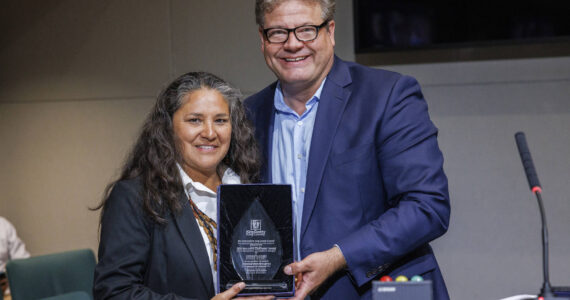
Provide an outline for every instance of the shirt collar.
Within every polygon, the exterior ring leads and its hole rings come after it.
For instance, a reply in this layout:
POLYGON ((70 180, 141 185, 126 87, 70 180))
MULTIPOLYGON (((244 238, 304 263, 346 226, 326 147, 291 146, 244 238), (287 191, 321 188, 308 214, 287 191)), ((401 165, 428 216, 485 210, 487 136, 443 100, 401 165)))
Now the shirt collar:
MULTIPOLYGON (((274 108, 280 112, 298 114, 292 110, 284 101, 283 95, 280 82, 278 81, 274 96, 274 108)), ((314 104, 320 100, 321 95, 323 87, 327 77, 325 77, 321 83, 321 84, 315 93, 311 98, 306 104, 306 112, 310 111, 310 109, 314 104)))
MULTIPOLYGON (((185 192, 188 194, 189 190, 193 188, 197 190, 211 194, 216 196, 216 192, 211 190, 203 184, 199 182, 192 180, 183 169, 179 163, 176 164, 179 170, 180 175, 185 192)), ((239 175, 234 172, 231 168, 225 166, 225 170, 222 176, 222 184, 240 184, 241 182, 239 175)))

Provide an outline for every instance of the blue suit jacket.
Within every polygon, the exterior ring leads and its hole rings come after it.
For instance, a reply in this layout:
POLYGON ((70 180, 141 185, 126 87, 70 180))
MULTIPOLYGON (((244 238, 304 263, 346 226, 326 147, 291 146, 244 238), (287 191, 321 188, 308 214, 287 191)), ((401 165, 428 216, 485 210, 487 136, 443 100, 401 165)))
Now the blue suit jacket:
MULTIPOLYGON (((447 179, 443 171, 443 158, 437 143, 437 129, 429 119, 426 102, 415 79, 395 73, 366 67, 336 58, 323 88, 315 122, 309 157, 301 230, 300 248, 302 257, 331 248, 335 243, 340 246, 349 268, 326 282, 312 298, 333 299, 371 299, 371 281, 383 275, 420 275, 434 282, 434 299, 448 299, 447 291, 433 253, 428 243, 447 231, 450 212, 447 179)), ((266 181, 271 181, 271 151, 274 116, 273 100, 276 82, 245 100, 249 116, 255 126, 255 134, 261 148, 265 163, 262 173, 266 181)))

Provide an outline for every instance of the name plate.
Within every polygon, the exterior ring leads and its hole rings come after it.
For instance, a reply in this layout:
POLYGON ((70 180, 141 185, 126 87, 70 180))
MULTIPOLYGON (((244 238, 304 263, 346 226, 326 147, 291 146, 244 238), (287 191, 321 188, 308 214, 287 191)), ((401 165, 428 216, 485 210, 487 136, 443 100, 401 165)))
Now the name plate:
POLYGON ((240 295, 267 295, 288 296, 294 294, 294 277, 283 273, 283 268, 293 262, 294 244, 294 220, 290 185, 258 184, 246 184, 242 185, 221 185, 218 189, 218 228, 217 232, 218 244, 218 291, 223 292, 239 281, 245 282, 246 286, 240 295))

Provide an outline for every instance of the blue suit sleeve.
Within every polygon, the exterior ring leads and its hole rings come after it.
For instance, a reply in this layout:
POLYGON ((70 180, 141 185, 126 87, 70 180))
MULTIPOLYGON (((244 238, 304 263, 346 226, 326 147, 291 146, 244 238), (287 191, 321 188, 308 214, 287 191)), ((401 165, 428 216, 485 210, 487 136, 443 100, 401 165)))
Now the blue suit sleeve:
POLYGON ((399 77, 393 86, 384 111, 376 138, 376 153, 385 195, 379 195, 378 201, 385 199, 388 209, 377 218, 338 242, 347 262, 350 273, 359 286, 371 280, 370 271, 375 270, 382 271, 400 258, 445 233, 449 225, 450 210, 447 179, 443 171, 443 158, 437 143, 437 130, 429 118, 427 106, 418 84, 412 77, 399 77))

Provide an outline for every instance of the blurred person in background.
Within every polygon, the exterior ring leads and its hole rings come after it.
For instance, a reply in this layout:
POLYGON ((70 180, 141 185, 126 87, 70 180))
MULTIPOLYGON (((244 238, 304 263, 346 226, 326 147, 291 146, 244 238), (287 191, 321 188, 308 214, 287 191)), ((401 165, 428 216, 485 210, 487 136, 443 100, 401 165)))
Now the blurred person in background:
POLYGON ((0 217, 0 285, 2 294, 7 293, 8 283, 6 275, 6 266, 7 262, 14 259, 28 258, 30 255, 26 249, 24 243, 18 236, 15 228, 8 220, 3 217, 0 217))

